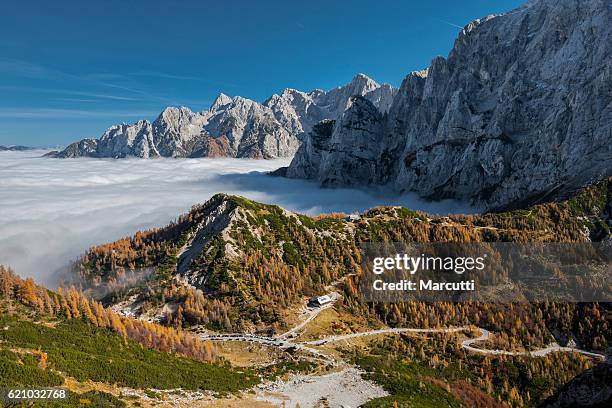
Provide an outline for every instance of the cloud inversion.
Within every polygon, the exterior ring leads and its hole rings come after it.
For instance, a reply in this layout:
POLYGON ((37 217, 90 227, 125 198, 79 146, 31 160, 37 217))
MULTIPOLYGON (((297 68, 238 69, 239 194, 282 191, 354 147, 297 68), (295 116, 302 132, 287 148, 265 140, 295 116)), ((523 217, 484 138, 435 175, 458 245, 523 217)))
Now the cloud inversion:
POLYGON ((53 272, 77 257, 91 246, 131 235, 138 230, 165 225, 195 204, 204 202, 217 192, 241 195, 260 202, 277 204, 290 210, 312 215, 332 211, 354 212, 380 205, 399 205, 437 213, 472 212, 470 208, 452 201, 433 203, 423 201, 413 195, 395 196, 381 191, 367 191, 351 189, 320 189, 315 183, 267 176, 266 172, 288 164, 290 160, 206 159, 166 159, 152 160, 130 159, 41 159, 42 151, 0 152, 0 264, 11 265, 21 276, 33 276, 47 284, 53 272))

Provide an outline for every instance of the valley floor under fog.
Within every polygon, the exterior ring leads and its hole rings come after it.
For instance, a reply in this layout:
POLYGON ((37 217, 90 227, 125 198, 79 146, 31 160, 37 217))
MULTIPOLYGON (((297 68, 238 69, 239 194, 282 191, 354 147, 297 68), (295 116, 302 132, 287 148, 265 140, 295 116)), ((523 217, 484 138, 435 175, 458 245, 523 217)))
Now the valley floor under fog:
POLYGON ((346 189, 321 189, 316 183, 267 176, 266 172, 288 165, 289 159, 265 160, 235 159, 162 159, 152 160, 130 159, 70 159, 66 160, 41 158, 45 151, 0 152, 0 264, 9 265, 23 276, 34 276, 41 282, 52 284, 52 272, 65 265, 92 245, 114 240, 143 229, 165 225, 195 204, 203 202, 218 192, 241 195, 256 201, 275 204, 293 211, 314 215, 324 212, 356 212, 380 205, 399 205, 435 213, 462 213, 475 211, 468 206, 451 201, 435 203, 424 201, 412 194, 399 196, 383 191, 369 191, 346 189))

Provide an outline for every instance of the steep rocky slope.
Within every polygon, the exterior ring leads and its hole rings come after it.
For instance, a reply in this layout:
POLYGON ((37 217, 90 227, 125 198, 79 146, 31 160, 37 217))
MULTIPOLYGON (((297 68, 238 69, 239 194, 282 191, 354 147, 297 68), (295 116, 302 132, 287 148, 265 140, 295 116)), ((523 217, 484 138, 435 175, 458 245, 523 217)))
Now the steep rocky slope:
POLYGON ((388 111, 397 90, 387 84, 380 85, 364 74, 357 74, 348 85, 336 88, 326 92, 319 89, 307 93, 292 89, 285 89, 281 95, 274 94, 263 104, 272 110, 279 122, 296 134, 310 131, 314 125, 324 119, 331 119, 339 117, 346 109, 351 96, 359 95, 369 100, 383 113, 388 111))
POLYGON ((425 197, 436 199, 450 197, 466 199, 490 209, 514 208, 566 196, 588 182, 612 174, 612 7, 609 0, 532 0, 522 7, 502 15, 490 16, 472 22, 461 31, 448 58, 435 58, 428 69, 410 74, 405 78, 386 116, 381 115, 365 100, 357 98, 338 120, 313 129, 297 153, 286 173, 290 177, 316 179, 324 185, 391 184, 399 191, 415 191, 425 197))
POLYGON ((301 134, 311 129, 312 125, 324 119, 336 118, 344 111, 351 96, 362 95, 383 110, 387 111, 397 90, 388 85, 380 85, 363 74, 358 74, 349 84, 327 91, 317 90, 307 93, 288 88, 280 95, 274 95, 263 104, 238 96, 233 98, 221 93, 206 112, 194 112, 185 107, 167 107, 154 122, 142 120, 130 125, 124 124, 112 126, 98 139, 85 139, 70 145, 62 151, 50 155, 59 158, 82 157, 110 157, 114 158, 133 157, 147 158, 162 157, 215 157, 219 156, 258 158, 292 157, 298 147, 301 134))
POLYGON ((559 391, 545 400, 540 406, 545 408, 578 407, 582 406, 591 407, 604 407, 609 405, 612 400, 612 367, 609 361, 587 370, 562 387, 559 391))

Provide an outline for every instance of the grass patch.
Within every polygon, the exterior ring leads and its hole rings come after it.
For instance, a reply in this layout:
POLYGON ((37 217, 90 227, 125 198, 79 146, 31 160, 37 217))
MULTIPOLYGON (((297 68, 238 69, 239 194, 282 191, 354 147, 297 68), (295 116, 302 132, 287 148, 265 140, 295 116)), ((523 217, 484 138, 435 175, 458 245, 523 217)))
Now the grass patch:
MULTIPOLYGON (((257 383, 258 379, 254 373, 247 370, 240 372, 233 370, 227 365, 203 363, 174 355, 147 349, 129 339, 125 341, 120 337, 107 330, 94 327, 80 321, 72 320, 59 323, 53 328, 5 316, 0 319, 1 326, 8 326, 8 330, 0 331, 0 338, 5 346, 32 349, 40 349, 48 354, 48 366, 72 377, 81 382, 89 380, 133 388, 154 388, 161 389, 182 388, 190 390, 208 390, 221 393, 230 393, 249 387, 257 383)), ((2 381, 13 383, 8 385, 21 385, 38 384, 58 385, 58 377, 49 372, 30 365, 17 366, 13 357, 5 351, 0 357, 0 363, 11 370, 10 380, 6 380, 3 369, 2 381)))
POLYGON ((421 379, 429 374, 421 366, 409 364, 397 361, 390 362, 377 355, 357 357, 356 363, 362 368, 368 372, 367 378, 377 383, 387 390, 392 395, 373 400, 364 405, 364 407, 392 407, 395 401, 401 407, 462 407, 461 403, 443 388, 421 379))

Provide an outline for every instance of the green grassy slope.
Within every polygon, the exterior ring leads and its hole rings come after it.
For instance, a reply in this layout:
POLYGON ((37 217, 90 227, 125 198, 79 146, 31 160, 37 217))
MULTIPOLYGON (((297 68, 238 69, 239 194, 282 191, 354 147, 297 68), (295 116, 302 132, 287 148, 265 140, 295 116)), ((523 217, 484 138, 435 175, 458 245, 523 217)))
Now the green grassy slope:
POLYGON ((174 355, 144 348, 131 340, 125 340, 108 330, 94 327, 82 321, 74 320, 57 322, 54 327, 21 320, 11 316, 3 316, 0 320, 0 325, 5 329, 0 331, 1 350, 8 355, 2 357, 2 363, 10 367, 0 381, 5 386, 32 385, 41 384, 57 386, 63 384, 62 377, 54 373, 60 372, 81 382, 88 380, 139 389, 147 388, 166 389, 181 388, 189 390, 208 390, 216 392, 234 392, 255 384, 258 380, 253 373, 239 373, 223 365, 203 363, 174 355), (15 361, 16 354, 7 350, 14 349, 42 350, 48 354, 48 368, 52 370, 39 370, 33 363, 34 357, 26 354, 19 355, 19 359, 15 361))

